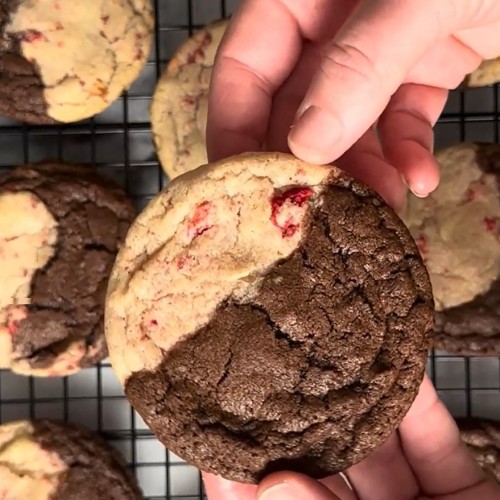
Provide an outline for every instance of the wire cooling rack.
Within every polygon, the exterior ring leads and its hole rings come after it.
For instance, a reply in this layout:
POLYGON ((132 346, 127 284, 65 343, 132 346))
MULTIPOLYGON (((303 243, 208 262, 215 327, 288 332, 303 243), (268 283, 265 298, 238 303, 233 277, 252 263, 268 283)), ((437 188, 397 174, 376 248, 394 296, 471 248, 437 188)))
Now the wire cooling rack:
MULTIPOLYGON (((232 13, 239 0, 155 0, 156 19, 155 42, 149 63, 130 91, 103 113, 91 120, 67 126, 31 127, 0 119, 0 171, 24 163, 50 159, 92 164, 124 187, 140 209, 164 186, 166 181, 158 164, 152 141, 149 120, 149 107, 157 79, 178 46, 197 28, 232 13)), ((129 406, 108 362, 96 366, 64 379, 38 379, 16 376, 7 371, 0 371, 0 421, 5 422, 21 418, 46 417, 68 420, 98 431, 123 454, 137 475, 145 495, 148 499, 199 500, 204 497, 198 471, 168 451, 157 441, 141 419, 129 406)), ((498 418, 500 414, 500 358, 462 358, 435 351, 428 360, 428 371, 438 389, 440 396, 455 416, 473 415, 483 417, 498 418)), ((436 128, 437 147, 449 146, 462 140, 499 141, 499 87, 452 93, 445 111, 436 128)))

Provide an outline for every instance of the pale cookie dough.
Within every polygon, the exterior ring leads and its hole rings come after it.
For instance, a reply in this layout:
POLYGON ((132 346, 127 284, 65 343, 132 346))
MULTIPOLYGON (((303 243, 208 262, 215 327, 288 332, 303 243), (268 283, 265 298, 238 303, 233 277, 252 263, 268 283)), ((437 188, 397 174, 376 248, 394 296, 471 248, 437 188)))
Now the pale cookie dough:
POLYGON ((207 119, 208 92, 212 68, 217 50, 229 21, 225 20, 210 25, 198 32, 182 45, 169 64, 157 85, 151 110, 151 119, 154 140, 161 165, 171 179, 204 164, 207 160, 205 131, 207 119))
POLYGON ((104 110, 126 90, 138 76, 147 61, 152 41, 153 19, 151 0, 103 0, 85 1, 63 0, 0 0, 0 113, 10 118, 33 123, 76 122, 93 116, 104 110))
POLYGON ((437 190, 424 199, 410 195, 404 219, 419 247, 430 274, 436 306, 436 346, 463 354, 500 354, 500 145, 461 144, 440 152, 435 156, 440 166, 441 180, 437 190))
POLYGON ((42 201, 31 191, 13 193, 7 192, 0 195, 0 281, 2 285, 0 289, 0 368, 10 367, 14 355, 12 351, 12 336, 15 332, 17 324, 26 318, 27 314, 26 305, 31 303, 31 283, 35 273, 39 269, 43 269, 55 253, 55 246, 58 239, 58 225, 54 218, 42 201))
POLYGON ((8 422, 0 426, 0 500, 139 500, 143 498, 136 480, 128 470, 122 457, 96 434, 80 427, 69 424, 46 420, 8 422))
POLYGON ((106 310, 106 336, 113 366, 129 400, 160 440, 178 455, 202 469, 233 480, 256 483, 268 472, 284 469, 298 470, 316 477, 338 472, 358 461, 387 438, 409 408, 423 376, 432 326, 433 307, 429 279, 413 239, 398 217, 375 193, 332 167, 310 165, 284 154, 247 154, 198 168, 174 179, 162 193, 151 202, 132 227, 119 254, 110 280, 106 310))
POLYGON ((104 358, 107 353, 103 329, 103 306, 107 281, 115 256, 135 213, 123 192, 112 183, 97 176, 91 168, 52 164, 40 164, 18 168, 0 176, 0 368, 8 368, 19 374, 42 376, 59 376, 71 374, 104 358))
POLYGON ((463 86, 467 88, 483 87, 492 85, 500 82, 500 58, 496 58, 496 59, 484 61, 474 72, 467 76, 466 80, 464 81, 463 86))

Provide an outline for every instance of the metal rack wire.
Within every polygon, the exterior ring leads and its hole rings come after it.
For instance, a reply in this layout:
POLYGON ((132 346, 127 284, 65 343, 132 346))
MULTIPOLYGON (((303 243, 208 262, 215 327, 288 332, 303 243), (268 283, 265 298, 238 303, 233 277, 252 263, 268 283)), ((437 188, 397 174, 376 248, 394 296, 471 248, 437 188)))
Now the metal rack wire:
MULTIPOLYGON (((0 171, 21 164, 49 158, 95 165, 101 173, 114 179, 126 189, 141 209, 167 182, 158 164, 150 133, 149 108, 156 81, 179 44, 197 28, 231 13, 239 0, 154 0, 156 13, 155 42, 149 63, 130 91, 103 113, 91 120, 66 126, 44 127, 26 126, 0 119, 0 171)), ((157 441, 141 419, 129 406, 108 362, 104 363, 64 379, 36 379, 16 376, 7 371, 0 371, 0 423, 21 418, 48 417, 68 420, 98 431, 121 451, 135 471, 147 499, 198 500, 204 498, 198 472, 168 451, 157 441)), ((497 418, 500 405, 500 359, 462 358, 435 351, 429 359, 428 370, 438 389, 440 395, 455 416, 470 415, 497 418)), ((437 148, 464 140, 499 141, 499 89, 495 87, 462 93, 454 92, 436 129, 437 148)))

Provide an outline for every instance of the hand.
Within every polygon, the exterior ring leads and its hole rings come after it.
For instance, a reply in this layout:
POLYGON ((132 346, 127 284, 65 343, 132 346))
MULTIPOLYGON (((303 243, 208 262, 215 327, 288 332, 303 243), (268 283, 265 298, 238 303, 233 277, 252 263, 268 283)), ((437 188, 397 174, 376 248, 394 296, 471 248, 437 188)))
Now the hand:
POLYGON ((500 1, 492 0, 246 0, 234 17, 219 52, 213 75, 209 104, 207 136, 209 159, 213 160, 239 153, 264 149, 288 151, 311 163, 328 163, 338 159, 337 164, 371 185, 396 208, 401 207, 405 196, 404 181, 416 195, 425 196, 437 187, 439 179, 438 168, 432 156, 433 142, 433 127, 445 104, 448 90, 458 86, 466 75, 478 67, 482 60, 500 56, 500 1))
POLYGON ((500 487, 486 477, 461 441, 455 422, 438 398, 430 381, 426 376, 414 403, 398 429, 385 444, 362 462, 350 468, 346 474, 352 486, 352 490, 340 476, 332 476, 318 482, 300 474, 283 472, 270 475, 258 486, 238 484, 227 481, 210 474, 204 474, 204 480, 209 500, 412 500, 498 500, 500 496, 500 487))

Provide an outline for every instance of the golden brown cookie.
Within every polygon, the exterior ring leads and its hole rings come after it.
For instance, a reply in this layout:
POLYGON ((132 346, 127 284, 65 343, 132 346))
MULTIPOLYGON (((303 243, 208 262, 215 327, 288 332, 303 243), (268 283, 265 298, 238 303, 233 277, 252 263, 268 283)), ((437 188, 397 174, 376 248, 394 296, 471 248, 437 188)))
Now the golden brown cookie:
POLYGON ((382 443, 400 422, 415 397, 423 375, 429 347, 433 310, 430 282, 415 243, 399 218, 374 192, 331 167, 309 165, 285 154, 247 154, 202 167, 176 178, 139 216, 119 254, 109 285, 106 313, 106 333, 112 364, 133 406, 166 446, 183 458, 202 469, 236 481, 256 482, 269 472, 288 468, 319 477, 347 468, 382 443))
POLYGON ((474 456, 478 463, 485 472, 500 484, 500 422, 474 418, 462 418, 457 420, 457 424, 460 430, 461 436, 463 441, 474 456))
POLYGON ((143 498, 136 479, 128 469, 123 458, 96 434, 81 427, 70 424, 48 420, 34 420, 9 423, 0 426, 0 499, 6 500, 139 500, 143 498))
POLYGON ((171 179, 207 162, 205 130, 207 119, 207 102, 210 79, 216 52, 229 21, 225 19, 204 28, 183 44, 171 61, 158 83, 153 99, 151 118, 154 140, 161 165, 171 179))
POLYGON ((495 144, 476 144, 470 143, 455 146, 437 153, 436 157, 440 166, 441 180, 438 188, 423 200, 410 194, 405 220, 420 249, 431 278, 436 307, 435 346, 451 352, 466 355, 500 355, 500 146, 495 144))
POLYGON ((0 368, 8 368, 19 374, 43 376, 59 376, 71 374, 104 358, 107 354, 103 324, 104 302, 108 279, 116 254, 135 215, 135 210, 123 191, 112 182, 99 176, 91 168, 53 163, 43 163, 17 168, 0 176, 0 368))
POLYGON ((475 71, 468 75, 463 84, 464 88, 471 88, 489 86, 500 82, 500 58, 496 58, 496 59, 484 61, 475 71))
POLYGON ((153 18, 151 0, 101 0, 85 1, 63 0, 0 0, 0 115, 31 123, 65 123, 79 121, 93 116, 107 108, 138 76, 147 61, 152 40, 153 18))

